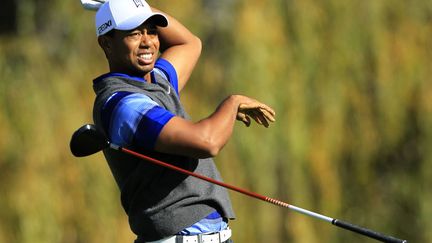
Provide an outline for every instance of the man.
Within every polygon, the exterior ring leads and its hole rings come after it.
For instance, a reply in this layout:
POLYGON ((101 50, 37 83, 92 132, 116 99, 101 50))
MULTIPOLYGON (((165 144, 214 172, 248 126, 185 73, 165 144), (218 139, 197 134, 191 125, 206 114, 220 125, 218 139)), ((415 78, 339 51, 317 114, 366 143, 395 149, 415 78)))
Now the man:
MULTIPOLYGON (((108 61, 110 72, 94 79, 94 89, 97 96, 95 101, 93 115, 96 126, 114 143, 217 180, 222 180, 211 157, 216 156, 226 143, 231 135, 236 118, 249 126, 252 118, 258 123, 267 127, 270 121, 274 121, 274 112, 270 107, 255 100, 241 95, 232 95, 226 98, 210 116, 197 122, 190 121, 179 100, 180 92, 188 80, 201 52, 201 41, 174 18, 151 7, 143 0, 111 0, 101 6, 96 15, 96 28, 99 44, 103 50, 108 61)), ((121 203, 128 215, 131 229, 138 237, 135 243, 148 242, 230 242, 231 231, 228 227, 228 220, 235 218, 226 189, 140 160, 131 156, 112 150, 105 150, 104 154, 121 192, 121 203)))

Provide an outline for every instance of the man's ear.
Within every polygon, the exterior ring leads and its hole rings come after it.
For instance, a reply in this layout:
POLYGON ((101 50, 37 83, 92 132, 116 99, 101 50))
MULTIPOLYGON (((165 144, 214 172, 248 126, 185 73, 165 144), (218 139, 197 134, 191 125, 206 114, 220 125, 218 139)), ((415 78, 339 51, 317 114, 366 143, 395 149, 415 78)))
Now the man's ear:
POLYGON ((106 55, 110 54, 110 53, 112 49, 112 43, 109 37, 104 35, 100 36, 99 35, 98 40, 99 46, 103 49, 106 55))

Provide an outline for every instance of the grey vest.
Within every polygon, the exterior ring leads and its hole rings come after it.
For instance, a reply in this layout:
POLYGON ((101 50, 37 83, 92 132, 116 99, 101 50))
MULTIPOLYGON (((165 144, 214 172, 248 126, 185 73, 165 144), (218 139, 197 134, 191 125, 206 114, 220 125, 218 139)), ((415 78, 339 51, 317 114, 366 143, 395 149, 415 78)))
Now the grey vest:
MULTIPOLYGON (((121 192, 121 199, 122 205, 128 215, 131 230, 145 241, 154 241, 175 234, 205 217, 216 209, 224 217, 233 219, 234 215, 227 190, 219 186, 168 169, 114 150, 106 149, 104 154, 121 192)), ((123 77, 108 77, 96 83, 94 89, 97 96, 94 104, 93 115, 96 126, 101 129, 102 125, 100 112, 107 99, 114 93, 120 91, 125 91, 145 94, 166 109, 178 116, 188 119, 188 116, 184 110, 174 89, 164 77, 153 72, 155 83, 146 83, 133 80, 123 77)), ((142 150, 136 151, 146 155, 211 178, 221 181, 221 177, 212 159, 197 159, 160 153, 153 151, 142 150)))

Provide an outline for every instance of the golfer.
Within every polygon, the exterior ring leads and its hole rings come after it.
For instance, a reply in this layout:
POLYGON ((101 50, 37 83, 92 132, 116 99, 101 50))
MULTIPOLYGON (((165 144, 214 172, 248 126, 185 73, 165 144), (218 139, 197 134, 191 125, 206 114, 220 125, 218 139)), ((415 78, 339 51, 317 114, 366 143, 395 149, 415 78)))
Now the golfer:
MULTIPOLYGON (((266 127, 274 120, 274 111, 266 105, 246 96, 231 95, 224 99, 211 115, 196 122, 190 120, 180 101, 180 95, 192 72, 201 52, 201 41, 173 17, 151 7, 143 0, 110 0, 99 8, 95 18, 98 42, 105 54, 109 67, 109 72, 95 79, 93 85, 96 96, 93 113, 95 124, 113 143, 128 148, 174 165, 220 181, 221 177, 211 157, 216 156, 231 136, 235 121, 239 120, 249 126, 252 120, 266 127)), ((231 232, 228 226, 228 221, 235 218, 227 190, 221 187, 138 159, 118 151, 106 149, 104 154, 121 192, 121 203, 128 216, 131 229, 137 236, 136 243, 147 242, 230 242, 231 232)))

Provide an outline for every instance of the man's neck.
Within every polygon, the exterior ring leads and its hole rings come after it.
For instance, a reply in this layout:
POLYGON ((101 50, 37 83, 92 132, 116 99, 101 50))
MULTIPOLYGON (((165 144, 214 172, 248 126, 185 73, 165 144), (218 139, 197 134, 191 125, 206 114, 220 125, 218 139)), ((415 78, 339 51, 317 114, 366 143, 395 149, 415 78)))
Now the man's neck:
POLYGON ((132 77, 137 77, 142 78, 148 82, 149 83, 151 83, 151 73, 149 72, 142 74, 144 73, 138 72, 132 72, 129 70, 122 70, 111 68, 110 67, 110 72, 113 73, 120 73, 125 74, 132 77))

